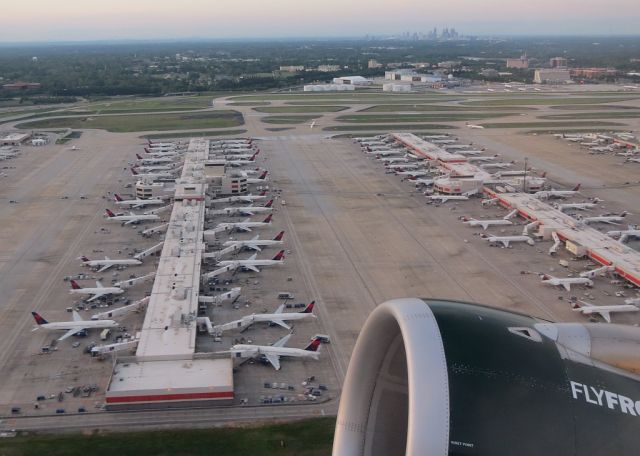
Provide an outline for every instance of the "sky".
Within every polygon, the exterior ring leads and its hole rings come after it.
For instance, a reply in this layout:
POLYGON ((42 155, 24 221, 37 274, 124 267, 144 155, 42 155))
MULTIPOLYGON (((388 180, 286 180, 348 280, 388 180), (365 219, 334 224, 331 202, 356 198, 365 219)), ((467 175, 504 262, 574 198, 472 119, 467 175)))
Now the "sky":
POLYGON ((640 34, 637 24, 640 17, 640 0, 463 0, 430 1, 426 0, 325 0, 320 1, 290 0, 185 0, 177 1, 155 0, 30 0, 26 2, 10 1, 2 6, 3 24, 0 28, 0 43, 13 42, 151 39, 228 38, 349 37, 395 34, 404 32, 427 31, 435 27, 454 27, 464 34, 479 35, 623 35, 640 34))

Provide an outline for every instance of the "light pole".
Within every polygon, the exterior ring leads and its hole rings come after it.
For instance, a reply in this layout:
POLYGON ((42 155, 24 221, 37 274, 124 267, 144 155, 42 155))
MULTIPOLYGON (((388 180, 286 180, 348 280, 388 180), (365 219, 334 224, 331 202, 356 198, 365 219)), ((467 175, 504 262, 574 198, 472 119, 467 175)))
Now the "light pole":
POLYGON ((528 157, 525 157, 524 160, 524 176, 523 180, 522 189, 523 193, 526 193, 527 191, 527 180, 526 182, 527 176, 527 171, 528 157))

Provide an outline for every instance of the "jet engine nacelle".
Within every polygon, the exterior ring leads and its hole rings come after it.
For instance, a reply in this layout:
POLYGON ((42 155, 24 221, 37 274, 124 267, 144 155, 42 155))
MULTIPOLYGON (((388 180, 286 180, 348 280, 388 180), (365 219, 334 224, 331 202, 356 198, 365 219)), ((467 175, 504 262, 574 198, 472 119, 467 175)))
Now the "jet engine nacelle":
POLYGON ((527 455, 563 456, 570 455, 636 455, 640 445, 640 329, 628 326, 572 323, 556 324, 525 315, 462 302, 414 299, 398 299, 381 304, 371 314, 361 332, 352 355, 341 398, 333 450, 333 456, 368 455, 474 455, 478 456, 527 455))

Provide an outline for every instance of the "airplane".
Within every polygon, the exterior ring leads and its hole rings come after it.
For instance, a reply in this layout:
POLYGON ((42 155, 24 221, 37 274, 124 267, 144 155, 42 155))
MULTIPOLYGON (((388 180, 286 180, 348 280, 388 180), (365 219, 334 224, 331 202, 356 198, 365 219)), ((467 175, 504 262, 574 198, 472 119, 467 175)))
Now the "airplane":
POLYGON ((132 212, 128 215, 118 215, 114 214, 110 209, 106 209, 106 216, 108 220, 121 221, 125 225, 138 223, 142 221, 159 220, 159 216, 155 214, 136 214, 132 212))
POLYGON ((555 197, 558 198, 564 198, 572 196, 578 193, 580 188, 581 184, 579 184, 571 190, 560 190, 550 189, 552 190, 539 191, 533 194, 532 196, 538 199, 546 199, 555 197))
POLYGON ((70 283, 71 285, 70 294, 86 294, 93 295, 86 302, 91 302, 102 297, 109 295, 116 295, 121 294, 126 291, 118 287, 104 287, 100 281, 96 281, 96 288, 85 288, 81 287, 75 280, 71 280, 70 283))
POLYGON ((611 323, 611 313, 628 312, 638 312, 640 309, 634 305, 630 304, 612 305, 597 306, 584 301, 579 300, 572 303, 572 309, 581 313, 584 315, 599 314, 607 323, 611 323))
POLYGON ((518 212, 517 208, 511 212, 501 219, 487 220, 468 219, 464 218, 464 223, 470 226, 474 227, 479 226, 486 230, 489 226, 512 225, 514 224, 510 219, 514 217, 518 212))
POLYGON ((411 178, 416 178, 425 176, 430 174, 431 173, 425 170, 406 170, 404 171, 396 171, 395 175, 406 176, 410 179, 411 178))
POLYGON ((241 222, 226 222, 218 224, 213 230, 215 232, 236 230, 249 232, 252 231, 251 228, 256 228, 271 225, 272 214, 269 214, 262 222, 258 222, 252 221, 248 218, 241 222))
POLYGON ((245 248, 254 250, 261 251, 261 247, 265 247, 273 245, 279 245, 283 243, 283 237, 285 232, 282 231, 272 239, 266 239, 260 240, 258 235, 253 238, 249 240, 230 240, 223 243, 223 246, 227 247, 236 246, 240 248, 245 248))
POLYGON ((422 167, 420 166, 422 165, 415 163, 416 164, 408 163, 395 163, 393 164, 386 164, 385 167, 386 169, 391 171, 396 170, 416 170, 422 167))
POLYGON ((474 129, 484 129, 485 127, 481 125, 477 125, 468 123, 465 125, 469 128, 474 129))
POLYGON ((409 178, 410 181, 414 183, 416 187, 425 186, 432 186, 434 183, 434 179, 429 179, 413 178, 409 178))
POLYGON ((130 206, 132 209, 141 208, 148 205, 158 205, 166 203, 164 200, 156 198, 152 199, 142 199, 138 198, 131 200, 124 200, 119 194, 114 194, 115 204, 122 206, 130 206))
POLYGON ((559 278, 551 276, 547 274, 541 274, 542 284, 547 284, 553 286, 560 286, 565 287, 566 291, 570 292, 571 285, 584 285, 592 287, 594 283, 591 279, 584 277, 579 277, 559 278))
POLYGON ((592 203, 570 203, 566 204, 560 204, 556 206, 557 209, 564 212, 566 210, 576 209, 577 210, 590 210, 596 207, 596 204, 592 203))
POLYGON ((535 244, 533 239, 526 235, 499 236, 492 236, 482 235, 483 239, 484 239, 490 243, 502 243, 505 248, 508 248, 511 242, 525 242, 530 245, 534 245, 535 244))
POLYGON ((583 217, 579 220, 584 224, 599 223, 606 223, 615 225, 619 225, 623 221, 627 214, 624 210, 620 215, 614 216, 605 216, 583 217))
POLYGON ((479 155, 484 152, 481 150, 458 150, 457 149, 456 154, 468 156, 468 155, 475 156, 479 155))
POLYGON ((489 162, 495 160, 496 156, 472 156, 467 159, 467 161, 471 163, 476 162, 489 162))
POLYGON ((134 259, 111 259, 105 256, 104 260, 91 260, 85 256, 81 256, 80 258, 83 262, 84 265, 93 268, 100 268, 96 271, 99 273, 103 272, 113 266, 122 266, 139 265, 143 263, 140 260, 134 259))
POLYGON ((440 201, 441 203, 445 203, 450 200, 469 200, 468 196, 464 195, 452 195, 442 194, 439 194, 435 195, 430 195, 426 196, 428 200, 435 201, 440 201))
POLYGON ((479 166, 481 168, 486 170, 487 169, 497 168, 498 169, 504 169, 509 168, 514 165, 511 164, 513 163, 503 162, 495 162, 491 163, 484 163, 479 166))
POLYGON ((316 124, 316 122, 314 119, 309 125, 310 129, 313 129, 316 124))
POLYGON ((410 161, 409 158, 403 156, 401 157, 389 157, 377 158, 376 160, 386 164, 401 163, 406 163, 410 161))
POLYGON ((267 179, 268 171, 264 171, 258 178, 247 178, 247 184, 260 184, 265 183, 267 179))
POLYGON ((33 330, 34 331, 40 328, 48 330, 67 330, 60 338, 56 340, 61 341, 77 334, 82 333, 89 329, 94 329, 113 328, 120 325, 114 320, 83 320, 81 316, 75 311, 73 311, 73 321, 65 322, 49 322, 36 312, 32 311, 32 315, 35 320, 37 325, 33 330))
POLYGON ((262 266, 283 265, 284 263, 284 257, 285 251, 283 249, 271 259, 262 259, 260 260, 256 259, 257 253, 246 259, 242 260, 226 260, 218 262, 216 266, 223 268, 230 268, 226 270, 234 270, 240 268, 247 269, 256 272, 260 272, 259 266, 264 267, 262 266))
POLYGON ((140 164, 145 165, 157 165, 162 164, 175 163, 175 159, 167 156, 150 158, 145 158, 141 156, 138 154, 136 154, 137 159, 139 160, 140 164))
POLYGON ((240 166, 254 163, 256 158, 259 153, 260 152, 255 152, 250 158, 246 159, 238 159, 226 160, 226 164, 231 166, 234 167, 238 167, 240 166))
POLYGON ((303 349, 295 348, 289 348, 284 346, 290 338, 292 334, 288 334, 270 346, 251 345, 245 344, 239 344, 232 346, 228 352, 235 358, 247 358, 264 357, 276 370, 280 370, 280 356, 308 358, 318 360, 320 353, 319 349, 321 340, 316 337, 303 349))
POLYGON ((236 329, 243 331, 253 324, 260 322, 267 322, 278 325, 288 330, 292 329, 285 321, 301 320, 309 318, 317 318, 313 312, 315 301, 311 301, 302 311, 296 312, 290 312, 284 313, 284 304, 280 305, 274 313, 268 314, 253 314, 245 316, 240 319, 224 324, 214 326, 214 331, 218 333, 236 329))
POLYGON ((266 191, 264 191, 258 195, 247 194, 249 195, 240 195, 222 198, 215 199, 209 202, 213 204, 220 203, 226 203, 245 202, 249 202, 249 203, 266 198, 266 191))
POLYGON ((634 228, 630 228, 626 230, 612 231, 608 231, 606 234, 611 237, 618 238, 619 241, 623 243, 627 241, 631 237, 640 237, 640 229, 634 228))
POLYGON ((212 296, 199 295, 199 302, 209 304, 220 305, 228 301, 234 302, 241 294, 241 287, 233 287, 230 291, 220 294, 212 296))
POLYGON ((209 210, 208 213, 210 215, 253 215, 257 213, 272 212, 273 210, 272 205, 274 200, 272 198, 263 206, 230 207, 216 210, 209 210))
POLYGON ((171 173, 166 172, 152 173, 140 173, 136 171, 136 169, 132 167, 131 169, 132 175, 137 178, 144 179, 175 179, 175 175, 171 173))
POLYGON ((640 163, 640 157, 636 158, 628 158, 624 161, 629 162, 636 163, 640 163))

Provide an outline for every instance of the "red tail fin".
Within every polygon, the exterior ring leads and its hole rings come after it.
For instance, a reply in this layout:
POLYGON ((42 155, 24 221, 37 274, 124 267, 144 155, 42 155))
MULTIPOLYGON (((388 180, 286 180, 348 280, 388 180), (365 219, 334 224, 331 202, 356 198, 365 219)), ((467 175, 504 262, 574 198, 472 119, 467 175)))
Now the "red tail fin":
POLYGON ((282 261, 284 258, 285 251, 283 250, 282 250, 275 256, 274 256, 273 260, 276 261, 282 261))
POLYGON ((269 200, 264 206, 264 207, 268 208, 272 207, 273 201, 273 199, 269 200))
POLYGON ((547 173, 545 170, 541 176, 541 178, 546 178, 547 173))
POLYGON ((315 305, 315 301, 313 301, 307 305, 303 311, 300 312, 302 313, 313 313, 313 310, 315 305))
POLYGON ((74 280, 71 280, 70 282, 72 289, 79 290, 77 289, 81 289, 81 288, 78 283, 74 280))
POLYGON ((272 214, 269 214, 265 219, 263 222, 264 223, 271 223, 272 218, 272 214))
POLYGON ((259 179, 264 180, 266 177, 268 173, 268 171, 264 171, 260 176, 259 179))
POLYGON ((260 152, 256 152, 250 159, 250 161, 255 161, 256 158, 259 153, 260 152))
POLYGON ((143 159, 143 157, 136 153, 137 154, 135 154, 138 159, 141 160, 143 159))
POLYGON ((34 311, 31 312, 35 320, 38 325, 46 324, 49 322, 46 320, 36 312, 34 311))
POLYGON ((581 183, 577 184, 573 189, 573 191, 579 191, 580 187, 581 187, 581 183))
POLYGON ((108 217, 115 217, 115 215, 110 209, 106 209, 106 213, 108 217))
POLYGON ((581 303, 580 302, 576 300, 577 301, 572 302, 572 309, 579 309, 583 307, 581 303))
POLYGON ((130 167, 132 173, 134 176, 139 174, 138 173, 132 166, 131 169, 130 167))
POLYGON ((145 147, 144 149, 146 153, 151 153, 149 149, 145 147))
POLYGON ((318 351, 321 343, 320 339, 316 337, 317 338, 313 338, 311 342, 307 345, 304 350, 308 351, 312 351, 314 352, 318 351))
POLYGON ((82 257, 81 255, 81 259, 83 262, 87 262, 91 260, 87 257, 83 255, 82 257))
POLYGON ((282 231, 272 240, 277 241, 282 241, 285 231, 282 231))
POLYGON ((118 194, 114 194, 114 197, 117 202, 119 202, 123 201, 122 196, 121 198, 118 194))
POLYGON ((266 193, 268 192, 264 191, 258 196, 266 196, 266 193))

